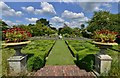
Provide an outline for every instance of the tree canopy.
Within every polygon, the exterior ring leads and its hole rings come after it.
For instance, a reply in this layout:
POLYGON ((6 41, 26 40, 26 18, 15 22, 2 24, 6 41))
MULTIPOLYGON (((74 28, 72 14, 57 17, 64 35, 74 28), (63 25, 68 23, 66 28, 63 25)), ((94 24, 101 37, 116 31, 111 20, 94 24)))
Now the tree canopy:
POLYGON ((41 23, 46 26, 50 26, 49 21, 47 21, 47 19, 42 18, 38 20, 37 19, 36 24, 39 23, 41 23))
POLYGON ((4 21, 0 20, 0 29, 4 30, 8 29, 8 26, 4 21))
POLYGON ((98 12, 94 12, 94 14, 90 21, 87 23, 89 24, 87 28, 88 31, 93 32, 97 30, 107 29, 112 31, 116 31, 120 33, 120 25, 119 27, 120 23, 120 17, 119 19, 120 15, 120 14, 111 14, 110 12, 104 11, 100 11, 98 12))
POLYGON ((36 24, 22 25, 23 24, 19 25, 17 25, 13 27, 18 27, 28 30, 30 33, 31 31, 32 36, 43 36, 47 34, 48 36, 52 34, 55 34, 56 33, 56 29, 53 27, 48 26, 50 25, 48 20, 47 22, 47 19, 42 18, 38 20, 37 19, 36 24))

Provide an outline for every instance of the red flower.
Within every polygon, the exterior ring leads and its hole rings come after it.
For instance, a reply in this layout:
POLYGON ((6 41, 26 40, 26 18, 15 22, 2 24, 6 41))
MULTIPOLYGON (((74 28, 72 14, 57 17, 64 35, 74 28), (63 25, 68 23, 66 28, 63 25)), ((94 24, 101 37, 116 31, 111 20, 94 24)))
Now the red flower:
POLYGON ((5 33, 5 38, 6 42, 19 42, 23 40, 27 40, 29 36, 30 38, 31 36, 30 32, 27 31, 21 28, 19 28, 15 27, 17 28, 12 28, 2 32, 5 33))
MULTIPOLYGON (((94 37, 96 41, 103 42, 114 42, 117 34, 119 34, 117 32, 106 30, 105 29, 101 30, 95 31, 94 37)), ((120 38, 120 37, 119 36, 119 38, 120 38)))

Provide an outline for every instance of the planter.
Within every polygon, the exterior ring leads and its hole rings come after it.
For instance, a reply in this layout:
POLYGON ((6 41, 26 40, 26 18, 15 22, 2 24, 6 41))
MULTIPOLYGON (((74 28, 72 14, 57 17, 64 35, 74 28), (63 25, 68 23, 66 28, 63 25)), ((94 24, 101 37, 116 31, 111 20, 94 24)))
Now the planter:
POLYGON ((11 48, 15 50, 16 51, 15 55, 11 57, 8 59, 7 59, 9 63, 9 73, 10 75, 15 76, 19 74, 26 74, 27 71, 26 66, 27 55, 23 55, 21 52, 21 49, 27 45, 27 44, 31 42, 32 41, 24 41, 26 42, 12 43, 2 43, 4 44, 1 44, 7 48, 11 48), (12 74, 13 74, 14 75, 12 75, 12 74))
POLYGON ((113 46, 114 45, 119 45, 116 43, 106 43, 96 42, 92 42, 97 46, 95 47, 99 47, 100 48, 100 52, 95 55, 95 71, 100 74, 106 76, 107 76, 109 71, 110 71, 111 67, 111 63, 112 59, 109 55, 107 55, 105 51, 108 49, 106 48, 109 48, 113 46))
POLYGON ((16 52, 14 56, 20 56, 24 54, 21 53, 21 49, 27 45, 27 44, 31 42, 32 41, 24 41, 26 42, 13 43, 3 43, 2 45, 6 47, 7 48, 11 48, 15 50, 16 52))
POLYGON ((99 47, 100 48, 100 52, 98 53, 105 54, 106 54, 105 51, 107 48, 110 48, 114 45, 119 45, 116 43, 107 43, 97 42, 93 41, 93 43, 97 46, 95 47, 99 47))

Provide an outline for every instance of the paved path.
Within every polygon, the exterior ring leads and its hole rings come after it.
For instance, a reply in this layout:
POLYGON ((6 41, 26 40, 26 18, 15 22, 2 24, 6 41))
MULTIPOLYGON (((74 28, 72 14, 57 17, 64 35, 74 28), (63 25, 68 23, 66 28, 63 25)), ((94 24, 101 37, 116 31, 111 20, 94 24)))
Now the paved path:
POLYGON ((73 65, 74 63, 74 59, 67 46, 64 40, 57 40, 53 48, 50 53, 46 62, 46 65, 73 65))
POLYGON ((43 68, 40 69, 42 70, 38 70, 35 74, 35 76, 87 76, 87 78, 89 78, 90 76, 90 78, 94 76, 92 72, 87 72, 84 70, 79 69, 76 65, 69 65, 55 66, 47 65, 43 68))

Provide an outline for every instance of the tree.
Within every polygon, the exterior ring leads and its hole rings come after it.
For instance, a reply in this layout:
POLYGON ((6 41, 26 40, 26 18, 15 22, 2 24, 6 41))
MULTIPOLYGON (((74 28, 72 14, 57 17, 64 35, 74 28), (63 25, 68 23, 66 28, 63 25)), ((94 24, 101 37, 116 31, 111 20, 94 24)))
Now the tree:
POLYGON ((70 35, 71 33, 72 35, 72 28, 71 28, 67 26, 66 26, 61 30, 61 34, 66 34, 66 33, 70 35))
POLYGON ((59 36, 62 32, 60 31, 64 28, 59 28, 58 30, 58 34, 59 36))
POLYGON ((97 30, 107 29, 112 31, 116 31, 120 33, 120 25, 119 27, 120 23, 120 17, 119 19, 120 15, 120 14, 111 14, 110 12, 104 11, 100 11, 98 12, 94 12, 93 18, 88 22, 89 26, 88 24, 87 30, 91 32, 93 32, 97 30))
POLYGON ((58 30, 54 27, 51 27, 51 26, 49 27, 53 30, 56 31, 58 30))
POLYGON ((5 30, 9 28, 8 26, 4 21, 0 20, 0 29, 5 30))
POLYGON ((85 25, 83 24, 81 24, 81 29, 82 31, 85 27, 85 25))
POLYGON ((42 23, 44 25, 49 27, 50 25, 48 20, 47 22, 47 19, 42 18, 38 20, 37 19, 36 24, 38 23, 42 23))
POLYGON ((27 26, 36 26, 34 24, 30 24, 27 26))
POLYGON ((80 30, 81 32, 81 29, 76 27, 76 28, 73 29, 73 33, 78 37, 82 36, 81 35, 80 30))

